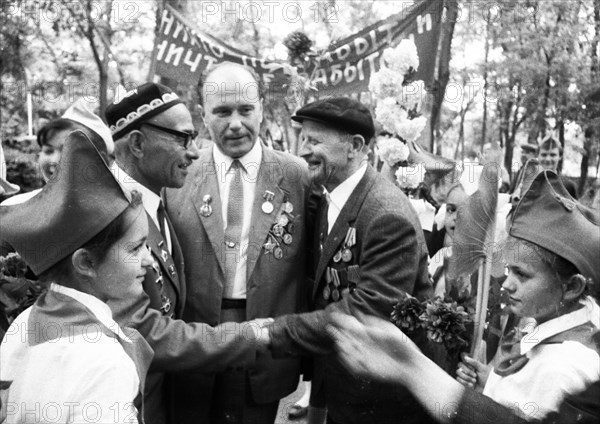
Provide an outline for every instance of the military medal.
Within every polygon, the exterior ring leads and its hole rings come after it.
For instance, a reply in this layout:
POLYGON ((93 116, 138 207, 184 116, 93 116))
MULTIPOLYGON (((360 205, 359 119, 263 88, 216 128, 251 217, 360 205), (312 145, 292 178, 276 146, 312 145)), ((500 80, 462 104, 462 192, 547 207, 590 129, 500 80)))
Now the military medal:
POLYGON ((271 253, 274 249, 276 246, 276 244, 271 241, 266 242, 263 246, 265 250, 265 254, 271 253))
POLYGON ((161 295, 162 301, 161 311, 165 312, 163 313, 167 313, 170 311, 171 307, 171 303, 169 298, 163 295, 161 295))
POLYGON ((352 253, 350 249, 346 248, 342 250, 341 256, 343 261, 346 262, 350 262, 352 258, 352 253))
POLYGON ((329 300, 331 293, 331 291, 329 287, 330 286, 326 286, 323 290, 323 297, 325 300, 329 300))
POLYGON ((331 275, 333 284, 336 288, 340 286, 341 283, 338 272, 336 269, 331 269, 331 275))
POLYGON ((293 238, 291 234, 286 233, 286 234, 283 235, 283 243, 287 245, 289 245, 293 242, 293 238))
POLYGON ((281 225, 277 224, 273 226, 273 234, 278 237, 280 237, 283 235, 284 231, 283 227, 281 225))
POLYGON ((284 211, 289 214, 291 214, 293 212, 294 208, 292 204, 288 201, 284 203, 284 211))
POLYGON ((340 294, 338 290, 339 289, 333 289, 331 295, 332 299, 337 302, 340 298, 340 294))
POLYGON ((207 217, 211 216, 212 212, 212 208, 210 204, 212 200, 212 199, 211 195, 207 194, 203 197, 203 204, 200 208, 200 212, 202 216, 207 217))
POLYGON ((289 220, 287 216, 285 215, 280 215, 278 219, 278 224, 283 227, 285 227, 289 222, 289 220))
POLYGON ((346 243, 347 247, 353 247, 356 243, 356 229, 353 227, 351 227, 348 231, 348 235, 346 243))
POLYGON ((274 250, 274 257, 277 259, 281 259, 283 256, 283 252, 281 248, 282 247, 277 246, 274 250))
POLYGON ((341 258, 342 260, 342 255, 341 251, 337 251, 334 255, 333 257, 333 261, 336 263, 340 262, 341 258))
POLYGON ((267 190, 263 196, 265 200, 262 205, 261 208, 264 214, 270 214, 274 211, 274 207, 271 201, 272 201, 274 197, 274 193, 270 191, 267 190))

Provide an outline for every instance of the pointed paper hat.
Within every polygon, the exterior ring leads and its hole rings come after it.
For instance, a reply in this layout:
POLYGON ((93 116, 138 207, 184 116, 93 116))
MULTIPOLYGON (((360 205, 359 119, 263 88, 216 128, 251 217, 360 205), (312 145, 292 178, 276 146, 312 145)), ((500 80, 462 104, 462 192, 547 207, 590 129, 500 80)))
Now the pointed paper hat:
POLYGON ((18 192, 21 188, 17 185, 13 184, 6 180, 6 164, 3 149, 0 144, 0 195, 11 195, 18 192))
POLYGON ((0 206, 0 219, 2 240, 7 242, 19 253, 35 274, 39 275, 53 266, 89 241, 122 213, 129 205, 128 199, 112 174, 98 149, 84 132, 77 130, 69 134, 64 144, 57 177, 47 183, 40 193, 24 203, 12 206, 0 206))
POLYGON ((531 179, 523 184, 523 189, 520 200, 507 219, 507 230, 510 235, 528 241, 544 248, 567 260, 577 267, 580 273, 586 277, 592 279, 596 284, 600 284, 600 268, 597 264, 600 257, 600 220, 598 212, 586 207, 571 197, 558 176, 555 172, 541 169, 531 179))
POLYGON ((107 151, 111 156, 114 152, 114 144, 110 130, 100 117, 92 112, 88 107, 87 102, 84 98, 80 98, 63 113, 62 118, 68 119, 80 123, 93 131, 105 142, 107 151))

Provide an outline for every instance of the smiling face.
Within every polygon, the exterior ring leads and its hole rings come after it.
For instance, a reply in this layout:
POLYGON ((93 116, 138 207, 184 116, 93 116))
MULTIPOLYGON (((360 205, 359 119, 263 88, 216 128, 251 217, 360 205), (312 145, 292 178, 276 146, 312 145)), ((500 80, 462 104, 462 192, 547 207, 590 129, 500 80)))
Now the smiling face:
POLYGON ((556 274, 552 269, 550 265, 543 261, 539 255, 532 249, 531 245, 520 240, 510 237, 509 242, 511 251, 507 259, 507 265, 508 275, 502 286, 509 296, 509 306, 512 312, 519 317, 534 317, 539 324, 559 315, 561 300, 563 300, 563 293, 561 284, 556 274))
MULTIPOLYGON (((198 156, 198 152, 194 142, 185 150, 181 138, 150 126, 141 125, 140 132, 145 136, 143 156, 139 161, 138 166, 139 175, 135 178, 154 192, 158 194, 163 187, 178 188, 183 186, 188 172, 187 168, 198 156)), ((183 104, 177 104, 147 121, 155 125, 191 134, 195 131, 190 113, 183 104)))
POLYGON ((351 153, 353 146, 349 139, 349 135, 329 127, 321 123, 305 119, 302 123, 301 139, 302 143, 299 154, 308 164, 311 178, 315 183, 323 185, 330 192, 352 174, 350 173, 354 170, 350 165, 351 153))
POLYGON ((250 73, 241 67, 230 65, 222 65, 216 70, 208 74, 202 89, 203 102, 202 113, 203 119, 213 141, 222 153, 232 158, 240 158, 251 150, 257 140, 263 118, 262 99, 260 99, 258 83, 250 73))
POLYGON ((544 169, 551 170, 556 172, 561 157, 560 150, 557 146, 553 148, 546 149, 544 148, 540 149, 538 158, 541 164, 544 169))
POLYGON ((136 207, 127 209, 124 219, 127 228, 124 234, 114 243, 109 247, 104 258, 94 267, 96 275, 94 286, 95 296, 106 302, 113 300, 131 299, 141 295, 143 290, 142 285, 147 268, 152 264, 152 257, 146 245, 146 240, 148 233, 148 218, 142 205, 136 207))

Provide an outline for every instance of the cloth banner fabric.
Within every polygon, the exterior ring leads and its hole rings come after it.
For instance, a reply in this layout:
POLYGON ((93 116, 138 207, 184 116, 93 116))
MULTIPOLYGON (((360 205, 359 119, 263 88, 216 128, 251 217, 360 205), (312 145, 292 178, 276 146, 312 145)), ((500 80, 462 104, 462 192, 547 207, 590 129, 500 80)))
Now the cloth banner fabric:
MULTIPOLYGON (((381 68, 380 62, 383 51, 398 44, 401 39, 410 38, 415 42, 420 60, 420 66, 414 78, 423 80, 427 86, 433 81, 437 48, 443 13, 443 2, 438 0, 423 0, 342 40, 338 41, 318 55, 317 59, 307 70, 307 75, 317 90, 316 96, 338 96, 368 91, 369 76, 381 68)), ((290 86, 292 71, 289 64, 265 60, 248 55, 198 30, 178 12, 167 4, 164 8, 156 41, 154 61, 156 74, 176 81, 181 84, 196 85, 205 69, 216 63, 227 61, 243 64, 254 68, 268 89, 267 95, 285 95, 296 88, 290 86)))

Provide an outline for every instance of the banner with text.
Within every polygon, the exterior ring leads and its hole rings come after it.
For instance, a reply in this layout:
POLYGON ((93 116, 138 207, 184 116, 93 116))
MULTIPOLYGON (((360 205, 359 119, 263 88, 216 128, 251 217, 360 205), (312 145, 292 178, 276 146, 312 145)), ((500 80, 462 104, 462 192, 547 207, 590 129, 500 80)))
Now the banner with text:
MULTIPOLYGON (((318 90, 318 96, 327 95, 344 95, 368 91, 369 76, 380 69, 380 62, 383 51, 390 46, 395 46, 401 39, 412 38, 416 44, 420 60, 420 66, 415 78, 424 80, 426 84, 432 82, 435 65, 437 46, 442 19, 442 2, 438 0, 425 0, 368 27, 356 34, 339 41, 319 55, 318 59, 306 72, 318 90)), ((265 60, 249 55, 197 30, 179 13, 167 4, 163 12, 155 48, 155 73, 183 84, 196 85, 203 71, 213 64, 224 61, 230 61, 250 66, 255 69, 271 94, 284 94, 290 89, 290 65, 278 62, 265 60)))

